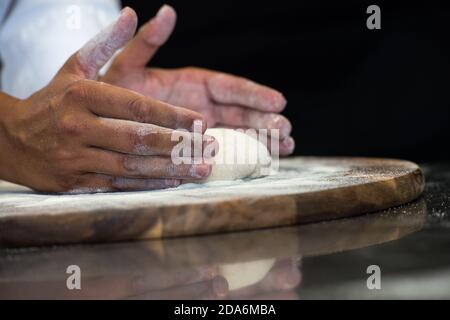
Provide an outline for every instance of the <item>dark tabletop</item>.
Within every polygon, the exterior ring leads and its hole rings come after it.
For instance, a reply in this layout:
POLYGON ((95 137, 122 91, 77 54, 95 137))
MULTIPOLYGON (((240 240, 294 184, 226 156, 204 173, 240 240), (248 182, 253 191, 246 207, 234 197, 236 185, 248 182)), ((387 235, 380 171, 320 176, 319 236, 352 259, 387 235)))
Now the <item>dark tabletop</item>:
POLYGON ((426 191, 422 197, 413 203, 400 207, 352 218, 298 226, 198 237, 181 238, 158 241, 21 249, 0 249, 0 299, 21 298, 139 298, 147 299, 256 298, 308 299, 313 298, 450 298, 450 164, 423 164, 422 168, 427 178, 426 191), (81 290, 68 290, 66 281, 72 274, 65 273, 69 266, 78 266, 81 272, 81 290), (263 273, 260 280, 237 290, 229 290, 229 284, 241 280, 249 280, 250 274, 260 273, 264 266, 271 270, 263 273), (223 277, 220 273, 225 269, 239 270, 236 274, 223 277), (380 289, 369 289, 378 284, 380 289))
POLYGON ((423 298, 450 298, 450 164, 425 164, 421 166, 427 179, 426 189, 423 196, 426 206, 425 222, 421 230, 397 240, 356 250, 303 259, 303 281, 298 291, 300 298, 423 298), (374 264, 380 267, 382 275, 381 290, 368 290, 366 284, 366 267, 374 264))

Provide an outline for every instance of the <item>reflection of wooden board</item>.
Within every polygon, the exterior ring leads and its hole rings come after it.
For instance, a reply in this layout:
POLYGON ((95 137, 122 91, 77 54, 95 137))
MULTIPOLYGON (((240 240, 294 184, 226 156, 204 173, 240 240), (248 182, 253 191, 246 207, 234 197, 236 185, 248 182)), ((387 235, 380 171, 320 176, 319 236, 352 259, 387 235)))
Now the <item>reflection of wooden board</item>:
POLYGON ((10 281, 30 281, 37 276, 41 279, 66 279, 67 274, 61 271, 76 261, 83 269, 83 277, 95 278, 143 274, 157 268, 161 272, 176 269, 207 266, 213 267, 221 264, 250 262, 265 259, 280 259, 314 256, 346 251, 396 240, 422 229, 426 221, 426 203, 421 199, 410 204, 385 211, 344 219, 286 227, 233 233, 217 234, 199 237, 192 237, 147 241, 51 247, 47 248, 11 249, 0 252, 0 284, 10 281))
POLYGON ((332 219, 380 210, 408 202, 418 197, 424 189, 424 179, 418 166, 407 161, 357 158, 293 158, 281 161, 279 173, 265 178, 238 182, 218 182, 207 185, 191 185, 163 191, 80 195, 51 195, 37 194, 23 188, 7 184, 0 185, 0 245, 5 246, 16 246, 82 242, 97 242, 188 235, 251 229, 332 219))
MULTIPOLYGON (((269 273, 268 278, 286 281, 285 273, 291 271, 293 262, 298 263, 303 256, 322 255, 365 247, 399 239, 421 229, 426 221, 426 205, 423 198, 410 204, 379 212, 346 219, 278 228, 194 237, 146 241, 20 249, 0 250, 0 299, 95 299, 135 297, 145 292, 145 299, 179 298, 190 299, 199 299, 204 291, 196 285, 189 291, 186 286, 200 275, 213 278, 221 266, 230 264, 249 265, 259 261, 276 260, 275 267, 269 273), (82 290, 67 290, 65 284, 68 276, 65 270, 75 262, 82 270, 82 290), (184 292, 184 296, 175 295, 172 290, 184 292)), ((255 293, 262 293, 276 289, 263 285, 254 287, 255 293)), ((242 271, 240 277, 247 277, 242 271)), ((299 266, 300 274, 303 269, 299 266)))

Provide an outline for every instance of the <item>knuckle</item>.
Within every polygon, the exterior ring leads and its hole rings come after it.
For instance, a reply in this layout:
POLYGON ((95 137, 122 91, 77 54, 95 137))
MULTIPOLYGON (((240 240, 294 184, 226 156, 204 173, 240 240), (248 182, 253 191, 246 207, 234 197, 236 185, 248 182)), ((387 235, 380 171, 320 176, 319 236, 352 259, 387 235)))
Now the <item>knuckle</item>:
POLYGON ((58 148, 52 152, 50 156, 50 160, 53 164, 53 165, 57 170, 58 174, 64 176, 70 175, 71 173, 75 171, 76 164, 80 161, 80 157, 78 155, 75 151, 64 148, 58 148))
POLYGON ((135 135, 135 139, 134 143, 135 149, 139 154, 147 155, 151 155, 154 151, 156 146, 162 142, 164 138, 160 135, 155 133, 148 133, 143 136, 135 135))
POLYGON ((134 131, 130 131, 132 132, 128 132, 127 135, 128 142, 132 148, 132 151, 144 151, 142 150, 141 150, 143 145, 144 145, 143 137, 136 132, 134 131))
POLYGON ((134 119, 139 122, 146 122, 147 118, 148 118, 148 114, 146 105, 144 101, 141 97, 137 97, 130 99, 127 103, 127 108, 133 118, 134 119))
POLYGON ((86 80, 79 80, 74 82, 66 89, 64 97, 67 99, 72 100, 78 100, 87 98, 89 95, 89 86, 86 80))
POLYGON ((53 155, 52 158, 57 161, 56 164, 60 164, 59 163, 72 160, 73 156, 73 153, 69 150, 62 148, 58 148, 58 149, 53 151, 53 155))
POLYGON ((67 114, 63 116, 62 116, 58 123, 58 128, 59 133, 66 135, 73 136, 81 136, 87 129, 87 127, 86 122, 81 119, 75 115, 73 114, 67 114))
POLYGON ((117 157, 117 165, 120 171, 124 172, 127 175, 132 175, 138 172, 139 166, 136 158, 132 156, 122 156, 122 155, 117 157))
POLYGON ((57 112, 57 111, 61 110, 61 106, 63 105, 63 100, 64 96, 58 95, 55 96, 50 98, 49 101, 48 106, 49 110, 52 114, 56 114, 57 112))

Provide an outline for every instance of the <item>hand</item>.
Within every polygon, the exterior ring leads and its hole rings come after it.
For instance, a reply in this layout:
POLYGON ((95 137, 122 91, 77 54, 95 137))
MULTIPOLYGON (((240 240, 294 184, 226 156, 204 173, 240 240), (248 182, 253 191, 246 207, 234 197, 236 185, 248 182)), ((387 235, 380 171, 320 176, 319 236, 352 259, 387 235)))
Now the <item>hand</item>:
POLYGON ((287 155, 292 153, 295 145, 291 136, 291 124, 285 117, 279 114, 285 108, 286 102, 281 93, 243 78, 212 71, 196 68, 186 68, 174 70, 150 69, 145 68, 160 46, 164 44, 174 29, 176 18, 176 13, 172 8, 166 5, 161 8, 157 15, 140 29, 136 36, 116 58, 102 81, 133 90, 146 96, 151 97, 179 106, 191 109, 204 115, 209 127, 217 126, 262 129, 279 129, 280 142, 279 147, 280 155, 287 155))
MULTIPOLYGON (((194 122, 204 120, 200 114, 141 95, 126 89, 95 81, 99 69, 122 47, 134 36, 138 18, 133 10, 126 8, 116 22, 88 43, 68 60, 49 85, 25 100, 18 100, 6 110, 2 109, 0 143, 3 153, 0 157, 0 178, 28 186, 38 191, 53 192, 96 192, 124 190, 156 189, 177 186, 181 179, 200 179, 208 176, 211 169, 209 165, 173 165, 170 156, 172 148, 179 141, 170 141, 174 129, 192 130, 194 122)), ((212 137, 206 143, 214 142, 212 137)))
MULTIPOLYGON (((82 290, 68 290, 65 285, 66 281, 64 273, 62 278, 54 278, 54 272, 50 275, 42 275, 40 281, 21 280, 5 281, 0 292, 0 299, 57 299, 61 300, 78 299, 100 299, 113 300, 120 299, 143 300, 189 300, 193 299, 212 300, 223 299, 228 293, 227 281, 212 267, 180 267, 165 270, 151 267, 142 274, 136 274, 135 270, 125 270, 114 274, 101 274, 94 277, 88 276, 82 278, 82 290)), ((43 271, 54 270, 47 265, 43 271)), ((55 265, 54 261, 49 260, 48 263, 55 265)), ((59 261, 55 261, 57 266, 59 261)))
POLYGON ((175 270, 167 269, 158 271, 154 270, 149 271, 142 277, 130 280, 125 278, 122 285, 117 285, 122 281, 117 278, 116 281, 105 281, 107 285, 101 285, 96 287, 103 287, 104 292, 114 292, 113 288, 129 288, 131 283, 131 287, 135 293, 122 294, 130 299, 172 299, 203 300, 201 299, 218 300, 228 299, 237 300, 299 300, 297 291, 301 281, 301 274, 298 263, 300 257, 277 260, 274 266, 262 280, 252 285, 234 291, 230 291, 228 285, 228 281, 218 273, 219 266, 210 265, 199 268, 176 268, 175 270))

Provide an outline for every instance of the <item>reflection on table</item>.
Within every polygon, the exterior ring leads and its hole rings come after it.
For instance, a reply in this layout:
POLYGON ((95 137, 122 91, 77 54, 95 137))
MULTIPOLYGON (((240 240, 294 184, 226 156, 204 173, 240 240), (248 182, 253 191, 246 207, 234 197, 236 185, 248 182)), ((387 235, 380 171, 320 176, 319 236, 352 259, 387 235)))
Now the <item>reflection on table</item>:
POLYGON ((322 255, 365 247, 398 239, 422 229, 426 218, 426 206, 423 199, 406 206, 352 218, 298 226, 205 236, 141 242, 56 247, 0 250, 0 299, 55 299, 254 299, 297 299, 302 277, 301 259, 306 256, 322 255), (69 265, 78 265, 81 271, 81 290, 68 290, 66 284, 68 276, 66 270, 69 265))

